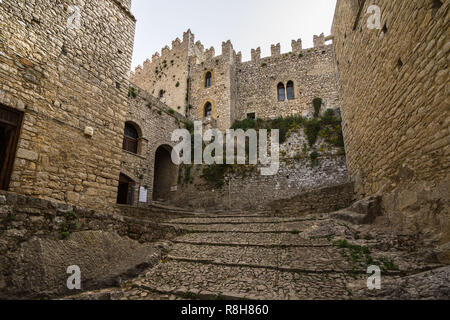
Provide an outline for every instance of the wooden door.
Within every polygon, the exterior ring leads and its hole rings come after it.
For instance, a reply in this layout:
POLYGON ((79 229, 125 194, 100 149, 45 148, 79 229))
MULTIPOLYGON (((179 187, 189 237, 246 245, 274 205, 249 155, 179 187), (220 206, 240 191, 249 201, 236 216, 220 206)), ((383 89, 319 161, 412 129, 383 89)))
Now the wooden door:
POLYGON ((20 133, 21 123, 22 123, 23 113, 0 104, 0 190, 8 190, 11 175, 13 168, 17 145, 20 133))

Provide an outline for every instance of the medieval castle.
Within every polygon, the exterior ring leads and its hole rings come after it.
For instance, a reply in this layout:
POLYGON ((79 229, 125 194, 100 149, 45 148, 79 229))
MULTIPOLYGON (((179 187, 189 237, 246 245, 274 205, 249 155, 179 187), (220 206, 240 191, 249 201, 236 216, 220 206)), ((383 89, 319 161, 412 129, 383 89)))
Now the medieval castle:
MULTIPOLYGON (((280 44, 271 45, 271 56, 262 58, 260 48, 251 50, 251 61, 242 61, 242 54, 234 49, 231 41, 223 42, 220 56, 214 48, 206 49, 190 30, 130 73, 136 19, 130 11, 131 0, 98 0, 30 1, 2 0, 0 5, 0 171, 0 220, 2 224, 0 235, 8 245, 0 246, 0 293, 9 279, 8 266, 16 249, 35 235, 49 235, 62 228, 63 215, 73 211, 83 216, 84 230, 112 230, 135 237, 153 233, 154 225, 132 222, 127 215, 133 211, 133 218, 164 203, 190 210, 235 210, 295 215, 301 212, 330 212, 350 206, 352 202, 371 196, 380 199, 380 219, 401 231, 430 237, 447 248, 450 240, 449 193, 449 170, 448 59, 450 47, 447 37, 449 1, 428 0, 400 1, 378 0, 377 4, 381 9, 381 28, 372 30, 366 28, 368 0, 338 0, 331 35, 314 36, 314 48, 302 48, 302 39, 292 40, 292 52, 281 54, 280 44), (280 171, 274 176, 262 177, 254 168, 222 172, 221 183, 208 183, 217 176, 203 167, 178 167, 171 162, 171 132, 199 119, 205 127, 225 130, 246 119, 270 122, 289 120, 288 133, 282 142, 280 171), (48 211, 61 218, 49 220, 48 211), (68 24, 79 19, 74 28, 68 24)), ((447 250, 441 261, 449 259, 447 250)))
POLYGON ((215 126, 223 130, 230 128, 234 121, 247 117, 266 119, 305 113, 312 110, 312 102, 315 97, 321 96, 327 107, 338 110, 340 106, 332 45, 325 45, 324 35, 314 37, 314 48, 303 50, 301 40, 292 40, 292 52, 281 55, 280 44, 271 46, 271 57, 261 58, 261 48, 252 49, 251 61, 243 62, 241 53, 236 53, 230 41, 223 42, 221 55, 215 56, 215 48, 205 50, 200 41, 195 42, 194 36, 189 29, 183 36, 183 42, 178 39, 172 42, 172 48, 164 47, 160 56, 157 52, 132 74, 130 81, 148 92, 187 118, 213 121, 215 126))

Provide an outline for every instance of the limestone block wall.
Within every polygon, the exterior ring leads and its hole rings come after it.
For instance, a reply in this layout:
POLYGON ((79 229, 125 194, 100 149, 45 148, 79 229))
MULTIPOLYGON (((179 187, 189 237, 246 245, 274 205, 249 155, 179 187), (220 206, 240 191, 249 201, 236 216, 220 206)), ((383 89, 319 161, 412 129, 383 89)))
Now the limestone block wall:
POLYGON ((282 116, 311 113, 313 99, 319 97, 323 99, 325 108, 338 109, 340 105, 333 47, 325 44, 325 35, 315 36, 315 48, 303 49, 301 40, 293 40, 291 53, 281 54, 281 45, 272 45, 272 56, 261 58, 261 48, 252 50, 252 61, 242 62, 242 54, 234 50, 231 41, 222 42, 222 53, 217 56, 214 48, 205 49, 199 41, 195 42, 194 36, 189 29, 183 36, 183 41, 176 39, 172 44, 172 48, 167 47, 163 48, 161 54, 157 53, 132 73, 130 80, 157 98, 162 93, 161 100, 175 110, 193 120, 202 120, 209 125, 212 120, 219 129, 224 130, 230 128, 234 121, 243 119, 250 113, 255 113, 256 117, 267 119, 282 116), (294 81, 294 99, 279 102, 277 95, 277 85, 281 82, 286 86, 289 81, 294 81), (204 107, 208 101, 212 104, 213 113, 211 119, 204 119, 204 107), (208 71, 212 73, 212 83, 210 87, 205 87, 205 76, 208 71))
POLYGON ((349 207, 354 200, 354 194, 353 183, 348 183, 346 184, 341 184, 329 187, 320 188, 302 193, 293 197, 274 201, 269 204, 270 212, 278 216, 282 215, 291 216, 316 213, 320 214, 337 211, 349 207))
POLYGON ((277 51, 272 53, 272 56, 260 59, 260 55, 254 55, 252 60, 241 64, 237 66, 237 89, 238 113, 236 117, 240 120, 246 118, 248 113, 255 113, 256 117, 264 119, 295 114, 306 114, 313 110, 312 102, 314 98, 319 97, 323 100, 325 108, 336 109, 340 108, 338 85, 335 67, 333 47, 329 45, 281 54, 277 51), (294 81, 294 99, 290 100, 278 101, 277 86, 281 82, 286 86, 289 81, 294 81))
MULTIPOLYGON (((37 263, 43 261, 38 259, 39 255, 35 256, 21 253, 21 249, 38 239, 55 240, 63 240, 74 243, 79 243, 79 236, 74 241, 71 237, 84 231, 104 231, 114 235, 114 242, 122 241, 118 235, 126 239, 130 238, 141 243, 153 242, 174 237, 181 232, 175 228, 159 224, 165 217, 161 209, 151 214, 152 221, 134 218, 126 215, 126 212, 119 212, 110 208, 106 211, 91 210, 81 206, 74 206, 54 201, 50 201, 3 191, 0 191, 0 298, 5 299, 17 298, 22 299, 45 295, 41 288, 48 283, 54 284, 58 276, 48 271, 59 267, 64 276, 68 265, 59 265, 68 256, 62 253, 60 257, 52 260, 50 266, 37 263), (24 260, 29 262, 33 269, 26 269, 27 264, 23 263, 24 260)), ((64 247, 64 243, 59 243, 54 246, 56 252, 65 251, 70 256, 74 253, 64 247)), ((85 252, 80 262, 89 263, 89 256, 95 256, 95 252, 85 252)), ((96 247, 93 243, 94 239, 90 238, 89 248, 96 247)), ((114 256, 117 252, 104 252, 114 256)), ((116 249, 113 245, 111 250, 116 249)), ((131 252, 127 252, 129 257, 131 252)))
POLYGON ((138 66, 135 71, 131 74, 130 80, 138 86, 145 90, 155 97, 158 97, 164 103, 182 115, 186 115, 186 108, 188 104, 187 96, 188 92, 188 82, 187 82, 189 71, 188 59, 189 55, 198 52, 202 51, 196 47, 201 47, 200 43, 194 44, 195 37, 189 30, 183 34, 183 40, 177 39, 173 41, 171 49, 167 46, 161 50, 161 53, 155 53, 152 58, 145 61, 142 66, 138 66))
MULTIPOLYGON (((155 156, 157 149, 161 146, 167 146, 172 147, 176 144, 171 141, 172 132, 177 129, 184 128, 184 123, 186 118, 177 113, 159 100, 155 98, 147 92, 133 84, 130 85, 136 89, 137 97, 130 96, 128 99, 128 110, 125 117, 125 121, 131 122, 138 130, 140 136, 138 154, 134 154, 122 149, 121 172, 133 180, 136 184, 134 190, 133 205, 146 206, 152 202, 155 162, 155 156), (147 202, 138 202, 140 186, 147 188, 147 202)), ((174 181, 176 186, 177 177, 175 176, 174 181)))
POLYGON ((233 117, 233 113, 236 103, 236 97, 234 93, 236 88, 234 85, 236 83, 235 76, 235 71, 234 64, 237 58, 230 42, 223 43, 222 55, 207 59, 199 63, 191 65, 190 78, 190 85, 191 87, 189 99, 190 106, 189 115, 192 120, 200 119, 204 119, 204 108, 207 102, 212 103, 212 118, 217 121, 217 127, 222 130, 226 130, 232 125, 233 117), (207 72, 211 72, 212 76, 212 82, 211 87, 205 88, 205 77, 207 72))
MULTIPOLYGON (((223 186, 219 187, 210 185, 202 177, 204 166, 194 166, 189 169, 184 167, 179 176, 179 188, 182 192, 174 194, 171 200, 174 204, 184 207, 219 209, 228 209, 231 203, 231 209, 251 210, 271 210, 270 204, 276 200, 289 199, 308 191, 350 183, 350 177, 347 170, 345 156, 340 153, 338 148, 329 145, 320 137, 313 150, 306 146, 305 134, 301 131, 291 135, 286 142, 280 145, 280 167, 278 173, 272 176, 262 176, 259 171, 260 166, 246 166, 245 171, 227 175, 223 186), (319 158, 313 166, 309 154, 314 150, 319 150, 319 158), (190 174, 185 174, 188 169, 190 174)), ((324 205, 331 204, 324 199, 324 205)))
POLYGON ((22 194, 61 201, 93 208, 105 208, 115 204, 120 166, 123 129, 127 106, 128 80, 127 75, 131 62, 135 24, 135 19, 127 9, 131 1, 121 1, 126 6, 120 6, 120 1, 111 0, 75 1, 26 1, 5 0, 0 3, 0 103, 23 112, 24 118, 20 134, 16 159, 9 189, 22 194), (92 137, 84 136, 85 126, 95 129, 92 137), (70 20, 80 27, 71 28, 70 20), (76 10, 70 9, 73 5, 78 6, 76 10))
POLYGON ((371 1, 366 1, 363 7, 358 7, 357 1, 338 0, 332 30, 343 99, 342 115, 348 167, 356 183, 356 189, 361 197, 379 192, 384 194, 383 203, 389 223, 408 231, 419 232, 426 235, 440 236, 443 242, 450 241, 449 192, 449 155, 450 151, 449 118, 449 85, 448 62, 450 43, 448 39, 449 1, 428 1, 422 0, 400 1, 378 0, 375 4, 381 8, 380 29, 367 29, 367 21, 370 15, 366 13, 371 1))

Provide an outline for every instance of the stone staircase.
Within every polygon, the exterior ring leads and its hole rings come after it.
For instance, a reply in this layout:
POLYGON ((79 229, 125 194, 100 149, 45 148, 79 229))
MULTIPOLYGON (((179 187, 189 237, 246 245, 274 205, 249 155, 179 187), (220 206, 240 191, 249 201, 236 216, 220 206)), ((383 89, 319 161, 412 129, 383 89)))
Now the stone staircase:
POLYGON ((166 225, 182 229, 186 233, 170 241, 165 241, 159 244, 167 253, 158 264, 137 278, 122 284, 122 288, 85 293, 73 298, 80 299, 147 299, 152 300, 167 299, 273 299, 277 300, 320 299, 349 299, 370 297, 366 287, 367 277, 367 265, 378 264, 383 268, 383 282, 391 281, 443 266, 424 263, 415 256, 404 250, 395 246, 394 236, 386 235, 377 240, 369 240, 361 231, 357 225, 348 225, 341 221, 331 218, 329 214, 319 214, 300 217, 272 217, 260 214, 227 214, 222 212, 198 214, 187 217, 171 219, 166 225))

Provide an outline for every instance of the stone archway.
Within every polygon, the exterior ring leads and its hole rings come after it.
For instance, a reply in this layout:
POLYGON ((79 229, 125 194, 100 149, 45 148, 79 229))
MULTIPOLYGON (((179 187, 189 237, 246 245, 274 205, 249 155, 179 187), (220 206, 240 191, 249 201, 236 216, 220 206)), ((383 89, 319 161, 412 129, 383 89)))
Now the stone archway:
POLYGON ((171 157, 172 147, 166 145, 162 145, 156 150, 155 157, 154 173, 153 196, 153 201, 167 201, 169 197, 171 190, 172 186, 176 185, 177 172, 177 167, 172 161, 171 157))

